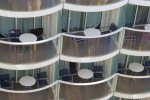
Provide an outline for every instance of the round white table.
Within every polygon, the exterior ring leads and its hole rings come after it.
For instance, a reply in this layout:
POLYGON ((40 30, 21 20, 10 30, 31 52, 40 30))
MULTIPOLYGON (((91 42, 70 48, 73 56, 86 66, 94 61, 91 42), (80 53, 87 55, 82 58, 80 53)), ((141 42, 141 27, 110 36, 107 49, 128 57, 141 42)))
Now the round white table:
POLYGON ((19 79, 19 83, 23 86, 29 87, 34 85, 36 83, 36 79, 34 77, 28 76, 23 76, 23 77, 19 79))
POLYGON ((33 42, 37 41, 37 38, 34 34, 30 33, 25 33, 19 36, 19 40, 22 42, 33 42))
POLYGON ((138 63, 132 63, 130 64, 129 65, 129 69, 134 72, 142 72, 144 70, 144 66, 142 64, 138 63))
POLYGON ((150 32, 150 24, 146 24, 144 27, 145 30, 149 30, 150 32))
POLYGON ((81 77, 83 79, 89 79, 93 77, 93 72, 91 70, 87 69, 81 69, 80 71, 79 69, 78 76, 81 77))
POLYGON ((84 30, 84 35, 87 36, 100 36, 101 34, 101 32, 97 29, 93 28, 89 28, 84 30))

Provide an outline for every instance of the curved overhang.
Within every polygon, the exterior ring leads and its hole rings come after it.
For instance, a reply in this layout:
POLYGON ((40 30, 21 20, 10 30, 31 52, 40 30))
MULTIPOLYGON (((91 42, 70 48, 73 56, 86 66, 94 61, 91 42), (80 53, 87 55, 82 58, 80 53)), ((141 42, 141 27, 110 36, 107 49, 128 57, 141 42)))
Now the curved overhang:
POLYGON ((146 0, 129 0, 128 3, 130 4, 137 5, 150 7, 150 1, 146 0))
POLYGON ((95 12, 102 11, 106 11, 118 8, 123 6, 127 4, 128 2, 128 0, 121 0, 121 1, 114 3, 106 5, 100 6, 102 5, 97 6, 99 5, 94 5, 96 6, 92 5, 93 6, 87 5, 88 6, 82 5, 78 5, 67 3, 65 1, 64 5, 64 9, 76 11, 85 12, 95 12))
POLYGON ((0 68, 10 70, 27 70, 40 68, 46 66, 47 66, 54 63, 59 60, 59 56, 57 56, 51 59, 48 59, 48 60, 36 63, 22 64, 16 64, 12 65, 14 64, 9 64, 0 62, 0 68))
POLYGON ((114 96, 121 98, 130 99, 142 99, 150 97, 150 93, 143 93, 133 94, 127 93, 129 94, 125 93, 120 93, 115 91, 114 94, 114 96))
POLYGON ((98 56, 97 58, 97 56, 89 57, 73 57, 65 55, 62 55, 61 53, 60 58, 62 60, 72 62, 85 63, 96 62, 105 60, 113 57, 118 54, 119 54, 119 50, 117 50, 113 52, 102 56, 98 56))
POLYGON ((124 49, 120 49, 120 53, 122 54, 134 56, 150 56, 150 51, 140 51, 132 50, 124 49))
POLYGON ((20 12, 22 11, 18 12, 20 11, 14 11, 0 10, 0 16, 8 17, 19 18, 23 18, 38 17, 48 15, 56 12, 63 9, 63 4, 60 4, 54 7, 50 8, 48 8, 43 10, 35 11, 30 11, 24 12, 26 11, 20 12))

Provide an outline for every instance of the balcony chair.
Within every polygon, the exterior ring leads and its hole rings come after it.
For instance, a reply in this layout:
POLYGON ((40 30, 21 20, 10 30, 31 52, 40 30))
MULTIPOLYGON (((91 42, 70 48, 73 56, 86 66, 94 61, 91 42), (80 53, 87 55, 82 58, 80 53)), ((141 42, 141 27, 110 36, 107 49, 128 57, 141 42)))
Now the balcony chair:
POLYGON ((20 34, 21 36, 21 31, 18 29, 13 29, 9 31, 9 41, 14 42, 21 42, 19 39, 20 34))
POLYGON ((46 39, 46 37, 43 32, 43 28, 34 28, 36 29, 31 29, 30 32, 31 33, 37 36, 37 41, 43 40, 43 35, 46 39))
POLYGON ((145 68, 150 68, 150 60, 146 60, 144 63, 145 68))
POLYGON ((98 72, 92 74, 95 74, 93 75, 93 79, 91 80, 95 81, 98 81, 104 79, 104 77, 102 73, 96 73, 98 72))
POLYGON ((38 74, 37 72, 35 78, 38 80, 43 79, 47 79, 47 75, 46 72, 39 72, 38 74))
POLYGON ((73 38, 74 42, 74 43, 78 44, 83 43, 85 42, 85 38, 73 38))
POLYGON ((150 68, 148 68, 147 71, 147 75, 150 75, 150 68))
POLYGON ((60 69, 59 72, 60 79, 64 81, 72 82, 73 80, 72 76, 70 76, 70 74, 67 68, 62 68, 64 69, 60 69))
POLYGON ((103 71, 103 66, 101 65, 97 65, 99 66, 93 66, 93 72, 97 72, 102 73, 103 71))
POLYGON ((118 29, 116 25, 113 23, 111 23, 111 25, 107 27, 108 26, 104 27, 101 27, 105 29, 106 28, 108 29, 106 30, 100 33, 102 34, 106 34, 117 30, 118 29), (110 28, 108 28, 108 27, 109 27, 110 28))
POLYGON ((41 80, 37 80, 37 88, 38 88, 48 85, 47 79, 39 79, 41 80))
POLYGON ((10 78, 9 74, 4 74, 0 75, 0 84, 2 88, 8 89, 12 89, 12 80, 10 80, 10 78))
POLYGON ((3 74, 1 75, 0 76, 0 81, 11 82, 9 74, 3 74))
POLYGON ((120 63, 118 63, 118 66, 117 73, 124 74, 125 74, 125 70, 123 65, 120 63))
POLYGON ((8 89, 13 89, 13 83, 11 82, 1 81, 0 86, 1 84, 1 88, 8 89))

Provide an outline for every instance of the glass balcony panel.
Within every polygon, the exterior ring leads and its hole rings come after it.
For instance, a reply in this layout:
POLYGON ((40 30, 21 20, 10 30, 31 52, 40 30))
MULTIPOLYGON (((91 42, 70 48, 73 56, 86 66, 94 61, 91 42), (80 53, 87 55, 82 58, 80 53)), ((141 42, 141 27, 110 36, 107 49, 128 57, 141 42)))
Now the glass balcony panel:
POLYGON ((116 92, 124 93, 129 94, 134 94, 145 93, 150 92, 149 84, 150 80, 150 78, 131 78, 120 76, 118 76, 118 78, 116 88, 116 92))
POLYGON ((101 98, 103 98, 107 96, 112 93, 111 89, 111 85, 109 81, 108 82, 98 83, 98 84, 81 86, 77 85, 72 85, 61 83, 60 86, 60 91, 59 98, 65 100, 97 100, 101 98))
POLYGON ((58 51, 58 38, 53 40, 37 44, 25 45, 21 45, 21 42, 20 45, 15 45, 15 42, 14 45, 8 44, 4 44, 0 43, 0 49, 1 47, 0 52, 1 50, 0 55, 0 62, 12 64, 24 64, 37 63, 48 60, 49 59, 51 59, 57 56, 58 54, 57 49, 58 51))
POLYGON ((57 5, 61 3, 61 1, 59 0, 0 0, 0 9, 12 11, 36 11, 45 9, 50 8, 57 5))
POLYGON ((52 88, 55 86, 51 87, 47 89, 36 92, 26 93, 16 93, 6 92, 0 91, 1 96, 0 94, 0 96, 1 100, 9 100, 7 99, 11 98, 11 100, 36 100, 34 99, 39 100, 55 100, 54 95, 54 91, 52 91, 52 88))
POLYGON ((67 3, 75 4, 80 5, 105 5, 118 2, 123 0, 66 0, 67 3))
POLYGON ((65 36, 63 36, 63 41, 62 54, 65 55, 77 57, 81 57, 96 56, 100 56, 108 54, 117 50, 118 48, 117 49, 118 41, 118 35, 120 34, 115 34, 113 35, 104 37, 94 38, 77 38, 65 36))
POLYGON ((148 32, 141 32, 129 30, 126 29, 125 32, 124 40, 123 44, 123 48, 132 50, 143 51, 149 51, 150 49, 150 33, 148 32))

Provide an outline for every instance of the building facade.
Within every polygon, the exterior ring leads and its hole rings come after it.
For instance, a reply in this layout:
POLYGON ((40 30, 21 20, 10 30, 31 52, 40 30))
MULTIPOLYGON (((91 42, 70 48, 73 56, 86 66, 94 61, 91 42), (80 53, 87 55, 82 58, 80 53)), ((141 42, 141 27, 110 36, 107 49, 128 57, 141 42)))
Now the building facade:
POLYGON ((149 86, 150 62, 149 55, 150 57, 150 43, 150 1, 146 0, 66 0, 62 1, 58 0, 1 0, 0 3, 0 59, 0 100, 31 100, 35 99, 40 100, 125 100, 135 99, 142 100, 150 100, 150 90, 149 86), (25 34, 33 34, 37 38, 30 42, 33 38, 24 36, 22 42, 21 35, 25 34), (132 63, 140 64, 135 66, 133 70, 130 67, 132 63), (139 65, 143 68, 140 72, 139 65), (81 70, 87 70, 81 74, 81 70), (86 34, 87 30, 90 35, 86 34), (27 78, 22 81, 23 77, 27 78))

